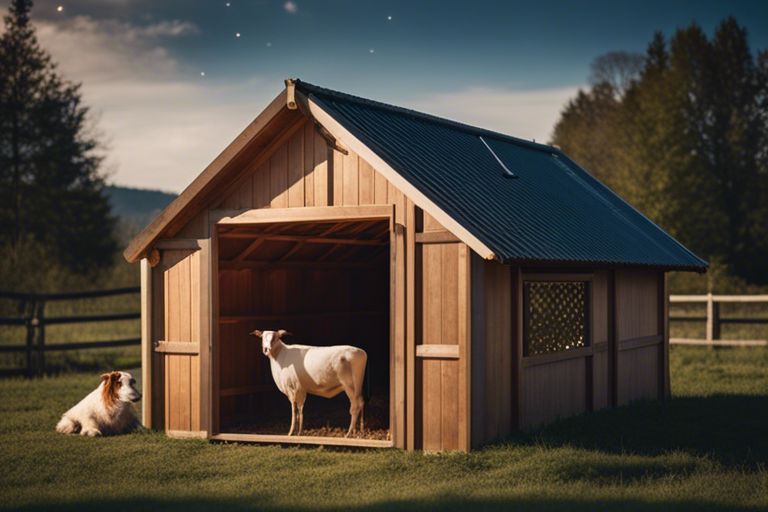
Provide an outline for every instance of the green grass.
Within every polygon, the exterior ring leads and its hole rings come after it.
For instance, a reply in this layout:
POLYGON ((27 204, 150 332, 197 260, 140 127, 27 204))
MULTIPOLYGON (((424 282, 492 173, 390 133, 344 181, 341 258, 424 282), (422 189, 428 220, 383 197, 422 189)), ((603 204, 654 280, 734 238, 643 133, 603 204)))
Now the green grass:
POLYGON ((97 377, 92 374, 69 374, 30 382, 20 379, 0 381, 0 510, 168 510, 255 509, 333 510, 456 509, 593 511, 598 510, 767 510, 768 501, 768 350, 673 347, 671 353, 674 399, 665 404, 643 403, 562 421, 530 435, 523 435, 469 454, 427 455, 390 450, 368 451, 227 444, 172 440, 159 433, 142 432, 120 437, 90 439, 60 436, 52 431, 59 414, 93 387, 97 377))

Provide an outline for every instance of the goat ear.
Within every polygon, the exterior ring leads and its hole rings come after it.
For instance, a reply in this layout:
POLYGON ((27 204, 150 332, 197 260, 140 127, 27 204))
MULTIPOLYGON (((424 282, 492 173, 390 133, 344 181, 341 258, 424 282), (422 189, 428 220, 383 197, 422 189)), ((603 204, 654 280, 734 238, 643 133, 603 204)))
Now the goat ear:
POLYGON ((281 338, 285 336, 292 336, 292 333, 288 331, 281 329, 282 330, 278 330, 278 336, 281 338))
POLYGON ((261 338, 263 333, 259 330, 255 330, 250 333, 249 334, 253 336, 261 338))

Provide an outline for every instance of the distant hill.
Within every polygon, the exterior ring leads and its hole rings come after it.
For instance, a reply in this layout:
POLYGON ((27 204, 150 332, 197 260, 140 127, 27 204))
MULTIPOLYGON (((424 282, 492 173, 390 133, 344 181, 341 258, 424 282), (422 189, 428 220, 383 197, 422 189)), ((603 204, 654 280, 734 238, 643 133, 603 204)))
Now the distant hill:
POLYGON ((119 238, 125 242, 147 225, 161 210, 178 196, 174 194, 155 190, 131 188, 116 186, 107 186, 105 190, 110 200, 114 214, 119 218, 119 238))

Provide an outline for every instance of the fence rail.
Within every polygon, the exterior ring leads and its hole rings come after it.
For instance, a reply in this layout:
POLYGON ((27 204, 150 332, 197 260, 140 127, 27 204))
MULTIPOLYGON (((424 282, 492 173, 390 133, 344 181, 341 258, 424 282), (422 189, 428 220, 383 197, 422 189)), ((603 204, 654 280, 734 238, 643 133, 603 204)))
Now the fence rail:
POLYGON ((706 321, 705 339, 685 338, 670 338, 670 343, 690 345, 726 346, 768 346, 768 339, 751 339, 729 340, 721 338, 721 328, 723 324, 768 324, 768 318, 747 317, 729 318, 721 318, 720 303, 768 303, 768 295, 715 295, 710 293, 703 295, 671 295, 669 299, 670 303, 706 303, 706 316, 700 316, 670 315, 669 321, 706 321))
POLYGON ((47 302, 98 298, 122 295, 140 294, 140 288, 132 287, 73 293, 39 294, 8 292, 0 292, 0 299, 17 300, 20 315, 15 317, 0 317, 0 325, 26 326, 26 340, 25 344, 9 345, 0 345, 0 353, 26 353, 25 366, 21 368, 0 369, 0 376, 21 375, 32 377, 45 373, 45 352, 102 348, 110 348, 137 345, 141 343, 141 338, 134 338, 100 341, 90 341, 67 343, 46 344, 45 329, 47 325, 53 325, 109 321, 135 320, 140 318, 140 312, 122 313, 112 313, 97 315, 82 315, 45 317, 45 307, 47 302))

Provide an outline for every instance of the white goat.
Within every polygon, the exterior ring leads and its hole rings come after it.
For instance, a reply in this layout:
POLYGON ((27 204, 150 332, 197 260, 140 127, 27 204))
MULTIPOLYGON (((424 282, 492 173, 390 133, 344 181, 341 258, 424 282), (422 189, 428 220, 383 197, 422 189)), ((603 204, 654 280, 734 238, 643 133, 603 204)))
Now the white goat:
POLYGON ((272 331, 263 331, 255 330, 249 334, 262 338, 262 352, 269 358, 273 378, 279 390, 289 398, 292 411, 289 435, 293 435, 298 415, 298 430, 297 435, 301 435, 303 424, 303 408, 307 393, 331 399, 343 390, 349 398, 351 421, 346 437, 350 436, 356 429, 358 417, 360 418, 360 431, 364 430, 363 410, 364 406, 363 391, 363 382, 367 360, 367 353, 363 350, 349 345, 325 346, 290 345, 282 342, 282 338, 291 334, 284 330, 272 331))

